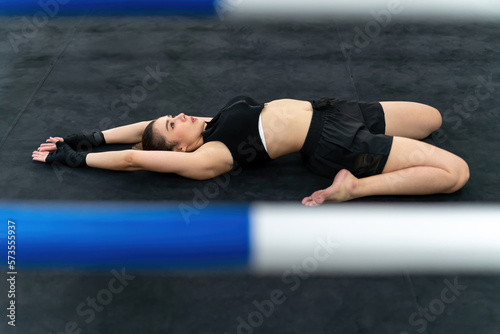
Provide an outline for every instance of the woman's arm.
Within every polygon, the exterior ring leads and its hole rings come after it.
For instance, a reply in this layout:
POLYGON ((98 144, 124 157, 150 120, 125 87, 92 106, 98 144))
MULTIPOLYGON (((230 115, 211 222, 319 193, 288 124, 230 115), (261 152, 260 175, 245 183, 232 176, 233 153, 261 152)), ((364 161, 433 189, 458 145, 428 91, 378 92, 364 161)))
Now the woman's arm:
MULTIPOLYGON (((231 170, 233 166, 232 155, 226 146, 220 142, 210 142, 205 144, 194 152, 152 151, 132 150, 112 151, 96 153, 89 153, 84 156, 84 160, 87 166, 97 168, 113 170, 126 171, 145 170, 166 173, 174 173, 188 178, 202 180, 213 178, 231 170)), ((46 162, 47 157, 51 151, 55 151, 55 143, 49 144, 42 144, 38 150, 34 152, 32 156, 34 161, 46 162)))
POLYGON ((106 142, 106 144, 135 144, 141 142, 143 133, 146 127, 151 121, 143 121, 141 122, 135 123, 106 130, 102 131, 106 142))
POLYGON ((67 141, 70 146, 74 149, 77 149, 77 147, 80 143, 84 143, 83 146, 88 147, 89 144, 94 147, 103 145, 104 144, 136 144, 142 142, 142 135, 146 127, 152 121, 143 121, 123 126, 117 127, 102 131, 95 131, 91 133, 85 133, 75 134, 65 137, 49 137, 46 142, 54 143, 57 141, 67 141), (96 140, 95 135, 102 133, 102 137, 94 143, 93 140, 96 140), (104 141, 101 140, 103 136, 104 141))
MULTIPOLYGON (((133 144, 140 143, 142 139, 142 135, 146 127, 151 121, 143 121, 141 122, 135 123, 102 131, 104 137, 107 144, 133 144)), ((206 122, 212 121, 212 117, 203 117, 193 116, 206 122)))

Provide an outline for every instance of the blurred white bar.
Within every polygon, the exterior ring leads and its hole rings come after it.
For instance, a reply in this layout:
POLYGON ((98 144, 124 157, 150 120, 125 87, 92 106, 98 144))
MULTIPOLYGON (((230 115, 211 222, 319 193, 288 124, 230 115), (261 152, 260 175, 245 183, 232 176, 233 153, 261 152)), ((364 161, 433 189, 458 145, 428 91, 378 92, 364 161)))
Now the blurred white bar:
POLYGON ((235 17, 247 16, 252 17, 266 17, 270 16, 299 18, 310 16, 331 16, 335 17, 358 16, 365 16, 375 13, 382 13, 403 18, 413 18, 424 19, 428 18, 436 20, 443 19, 463 19, 500 18, 500 2, 496 0, 395 0, 352 0, 348 1, 322 0, 296 1, 278 0, 218 0, 219 14, 235 17))
POLYGON ((297 270, 307 273, 349 274, 432 273, 462 272, 469 273, 500 273, 500 205, 404 205, 396 204, 374 205, 359 205, 350 203, 329 205, 313 208, 292 205, 274 206, 262 204, 251 208, 250 225, 251 254, 250 265, 253 272, 265 274, 280 274, 285 275, 297 270))

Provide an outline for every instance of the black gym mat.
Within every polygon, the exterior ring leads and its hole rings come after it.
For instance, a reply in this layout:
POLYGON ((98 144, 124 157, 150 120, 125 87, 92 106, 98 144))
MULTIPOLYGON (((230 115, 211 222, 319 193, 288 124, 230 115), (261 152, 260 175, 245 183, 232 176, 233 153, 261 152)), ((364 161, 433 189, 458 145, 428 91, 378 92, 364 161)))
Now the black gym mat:
MULTIPOLYGON (((21 17, 1 17, 0 26, 0 124, 0 200, 7 202, 48 200, 63 203, 67 201, 145 201, 185 203, 256 202, 300 201, 303 197, 330 184, 331 180, 311 174, 302 166, 299 155, 284 156, 263 168, 206 181, 189 180, 178 176, 148 172, 122 172, 49 166, 31 161, 31 152, 49 136, 62 136, 82 130, 102 129, 180 112, 190 115, 212 116, 233 96, 246 94, 261 102, 281 98, 314 99, 325 95, 360 100, 399 100, 423 102, 441 110, 445 124, 427 140, 462 157, 470 164, 471 181, 456 194, 425 196, 383 196, 359 199, 353 203, 376 202, 498 203, 500 197, 499 144, 500 140, 500 22, 400 22, 395 19, 373 31, 373 18, 354 21, 251 21, 239 22, 199 17, 56 17, 36 31, 27 30, 21 17), (144 77, 152 71, 158 73, 158 88, 142 90, 144 77)), ((122 291, 105 300, 105 291, 115 274, 56 271, 48 269, 44 271, 22 271, 17 278, 18 297, 17 333, 108 333, 407 333, 497 333, 500 328, 500 280, 495 276, 459 275, 402 275, 371 277, 314 277, 303 279, 300 288, 292 292, 280 277, 255 277, 244 274, 165 274, 135 273, 122 291), (272 289, 283 290, 287 299, 260 323, 255 304, 269 298, 272 289), (453 302, 443 302, 443 291, 451 284, 460 285, 453 302), (101 302, 90 312, 87 298, 97 298, 100 293, 101 302)), ((0 325, 1 333, 15 333, 4 317, 0 325)), ((7 291, 6 279, 1 281, 1 294, 7 291)), ((111 149, 127 148, 118 144, 111 149)))

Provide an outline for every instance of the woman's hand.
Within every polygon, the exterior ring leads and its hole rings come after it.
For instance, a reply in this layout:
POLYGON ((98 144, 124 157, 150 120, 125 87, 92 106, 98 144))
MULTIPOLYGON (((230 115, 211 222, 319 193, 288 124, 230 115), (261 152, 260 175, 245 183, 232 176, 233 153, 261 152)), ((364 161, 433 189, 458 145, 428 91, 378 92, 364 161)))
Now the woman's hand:
POLYGON ((33 161, 46 162, 46 159, 49 153, 49 152, 45 151, 47 152, 34 151, 32 154, 32 157, 33 161))
POLYGON ((51 137, 45 141, 47 142, 39 146, 38 151, 50 151, 55 150, 57 149, 56 144, 59 141, 64 142, 64 139, 60 137, 51 137))
POLYGON ((51 151, 53 151, 57 150, 56 142, 60 141, 64 141, 63 138, 59 137, 51 137, 45 141, 47 142, 42 144, 41 144, 39 148, 35 151, 32 153, 32 157, 33 161, 46 162, 46 158, 51 151))
POLYGON ((82 167, 87 166, 86 161, 86 157, 88 153, 84 152, 78 152, 73 150, 68 144, 63 141, 52 137, 48 139, 49 144, 42 144, 37 151, 32 152, 32 156, 33 160, 43 162, 50 164, 55 163, 59 163, 71 167, 82 167))
POLYGON ((48 137, 50 138, 45 141, 47 142, 56 143, 58 141, 63 141, 65 140, 61 137, 48 137))

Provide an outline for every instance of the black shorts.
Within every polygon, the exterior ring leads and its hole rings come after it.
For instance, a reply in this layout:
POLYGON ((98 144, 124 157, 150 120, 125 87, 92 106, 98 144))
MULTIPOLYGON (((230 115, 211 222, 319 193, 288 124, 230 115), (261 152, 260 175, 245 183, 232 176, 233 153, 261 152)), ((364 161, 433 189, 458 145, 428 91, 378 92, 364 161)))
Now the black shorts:
POLYGON ((333 177, 342 169, 347 169, 357 177, 363 177, 380 174, 384 168, 392 146, 393 137, 385 135, 385 119, 383 109, 379 102, 363 102, 349 101, 332 98, 323 98, 312 101, 313 113, 311 124, 303 147, 300 152, 308 169, 317 174, 328 177, 333 177))

